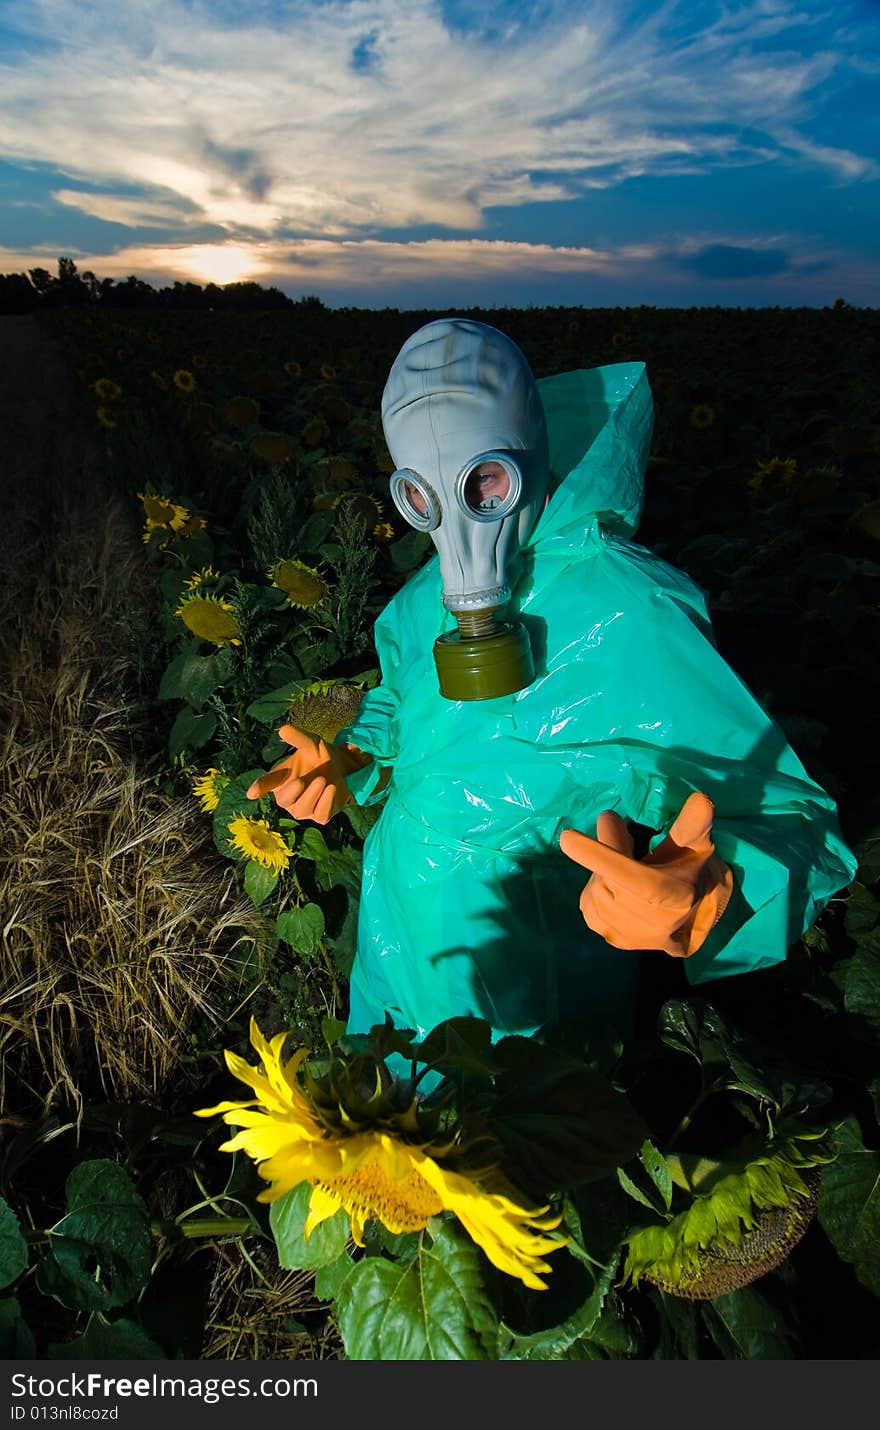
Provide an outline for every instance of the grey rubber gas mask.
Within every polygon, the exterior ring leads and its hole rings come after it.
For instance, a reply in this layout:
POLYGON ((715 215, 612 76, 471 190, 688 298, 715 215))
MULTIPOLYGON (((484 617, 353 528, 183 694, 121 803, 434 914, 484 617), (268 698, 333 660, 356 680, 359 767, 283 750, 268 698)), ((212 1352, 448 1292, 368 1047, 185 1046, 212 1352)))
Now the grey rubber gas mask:
POLYGON ((543 407, 529 365, 518 347, 497 329, 465 318, 433 321, 408 338, 391 368, 382 398, 382 419, 387 444, 396 468, 389 482, 396 508, 413 528, 430 533, 439 554, 443 605, 457 617, 459 631, 438 637, 434 647, 441 694, 455 700, 492 698, 525 688, 535 677, 528 637, 521 624, 499 620, 517 576, 518 554, 542 508, 548 485, 547 433, 543 407))

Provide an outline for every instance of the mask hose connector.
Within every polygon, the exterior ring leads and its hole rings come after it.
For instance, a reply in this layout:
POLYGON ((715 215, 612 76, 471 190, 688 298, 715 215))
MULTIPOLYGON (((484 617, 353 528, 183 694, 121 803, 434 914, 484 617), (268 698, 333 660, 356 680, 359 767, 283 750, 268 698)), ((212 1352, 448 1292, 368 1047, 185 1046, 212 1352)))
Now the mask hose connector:
POLYGON ((448 699, 468 701, 498 698, 526 688, 535 678, 534 664, 528 634, 520 622, 501 621, 496 618, 499 606, 473 611, 455 612, 459 630, 438 636, 434 645, 434 655, 438 676, 440 694, 448 699))
POLYGON ((496 620, 496 608, 489 608, 481 610, 456 612, 459 630, 462 639, 474 639, 494 634, 498 629, 498 624, 496 620))

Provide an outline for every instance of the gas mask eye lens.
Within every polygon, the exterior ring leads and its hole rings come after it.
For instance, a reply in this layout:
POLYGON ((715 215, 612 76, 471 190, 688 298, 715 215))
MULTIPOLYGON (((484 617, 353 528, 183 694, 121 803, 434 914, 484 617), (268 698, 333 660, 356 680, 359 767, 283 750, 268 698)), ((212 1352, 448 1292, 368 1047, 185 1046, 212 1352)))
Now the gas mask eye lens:
POLYGON ((410 525, 421 531, 430 532, 439 525, 441 516, 440 505, 435 493, 423 478, 413 470, 404 468, 396 470, 390 479, 390 487, 391 495, 396 507, 410 525))
POLYGON ((460 506, 470 518, 482 521, 494 521, 508 514, 517 506, 522 490, 522 478, 520 470, 514 460, 504 453, 483 453, 470 462, 459 474, 456 483, 456 495, 460 506))
POLYGON ((480 513, 496 513, 510 492, 511 483, 509 475, 504 467, 499 463, 485 463, 467 476, 464 485, 464 498, 469 510, 480 513))

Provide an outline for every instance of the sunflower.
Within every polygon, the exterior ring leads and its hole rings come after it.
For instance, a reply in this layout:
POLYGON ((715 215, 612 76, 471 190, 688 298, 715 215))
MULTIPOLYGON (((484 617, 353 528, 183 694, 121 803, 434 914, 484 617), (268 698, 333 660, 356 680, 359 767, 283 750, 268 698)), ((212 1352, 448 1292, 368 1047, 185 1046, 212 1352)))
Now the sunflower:
POLYGON ((288 708, 286 720, 298 728, 307 730, 319 736, 328 743, 332 743, 341 729, 352 723, 364 693, 363 687, 344 681, 331 680, 325 681, 318 680, 312 683, 293 698, 288 708))
POLYGON ((384 521, 376 524, 373 529, 373 535, 376 540, 383 542, 389 542, 393 540, 395 535, 394 527, 388 522, 384 521))
POLYGON ((252 398, 245 396, 236 396, 229 400, 226 409, 226 418, 232 425, 241 428, 256 424, 259 420, 260 414, 259 404, 252 398))
POLYGON ((94 382, 92 386, 95 393, 102 402, 112 401, 122 396, 122 388, 115 382, 108 378, 102 378, 94 382))
POLYGON ((320 376, 326 381, 332 381, 336 379, 337 375, 337 371, 334 365, 330 363, 323 363, 320 368, 320 376))
POLYGON ((191 393, 195 388, 196 384, 194 374, 187 369, 177 369, 173 375, 173 382, 175 387, 180 391, 184 393, 191 393))
POLYGON ((211 566, 208 566, 192 574, 187 580, 185 584, 185 590, 191 591, 205 584, 213 584, 220 579, 220 573, 211 566))
POLYGON ((704 430, 710 427, 714 424, 716 415, 714 409, 710 406, 706 404, 698 404, 692 408, 690 416, 690 425, 697 430, 704 430))
POLYGON ((98 406, 96 415, 99 423, 104 427, 108 429, 113 429, 117 427, 117 419, 114 410, 110 407, 103 404, 98 406))
POLYGON ((164 376, 156 370, 152 370, 149 375, 151 380, 156 388, 160 391, 168 391, 168 384, 164 376))
POLYGON ((335 482, 342 481, 350 481, 357 477, 358 473, 357 468, 345 456, 334 456, 326 460, 327 473, 331 481, 335 482))
POLYGON ((184 597, 175 613, 193 634, 220 647, 227 645, 241 645, 240 630, 234 605, 218 597, 195 591, 184 597))
POLYGON ((311 419, 302 429, 300 435, 302 442, 308 447, 318 447, 330 434, 330 430, 323 418, 317 417, 311 419))
POLYGON ((746 482, 749 489, 756 492, 768 487, 790 488, 797 473, 797 459, 774 456, 767 460, 758 462, 752 477, 746 482))
POLYGON ((815 1208, 820 1164, 834 1160, 825 1130, 782 1135, 755 1154, 717 1163, 691 1156, 666 1159, 674 1184, 693 1196, 692 1204, 666 1224, 642 1227, 628 1238, 625 1276, 636 1286, 642 1277, 671 1294, 698 1300, 749 1283, 780 1263, 808 1226, 815 1208))
POLYGON ((319 571, 298 560, 289 559, 277 562, 269 569, 268 574, 274 585, 286 595, 288 604, 293 607, 307 609, 320 605, 328 596, 330 590, 319 571))
POLYGON ((266 430, 257 433, 251 438, 250 447, 253 452, 268 462, 278 464, 291 460, 297 454, 296 442, 286 433, 266 430))
POLYGON ((854 518, 856 524, 862 532, 876 540, 880 541, 880 501, 875 500, 867 503, 858 509, 854 518))
POLYGON ((230 781, 230 777, 223 771, 214 767, 209 767, 203 775, 194 778, 192 785, 193 793, 200 803, 202 810, 207 813, 212 813, 218 806, 221 794, 230 781))
POLYGON ((171 521, 171 529, 178 535, 184 538, 192 536, 196 531, 206 529, 207 524, 204 518, 197 517, 182 508, 176 508, 175 518, 171 521))
POLYGON ((247 858, 277 874, 283 873, 292 857, 292 851, 281 835, 270 827, 267 821, 239 814, 227 826, 232 837, 227 843, 247 858))
POLYGON ((138 498, 142 503, 147 524, 150 529, 161 527, 172 529, 176 521, 178 526, 190 516, 187 509, 176 504, 169 499, 150 492, 137 492, 138 498))
POLYGON ((298 378, 302 376, 302 368, 300 363, 294 360, 286 361, 283 365, 284 371, 292 378, 298 378))
MULTIPOLYGON (((547 1288, 539 1274, 552 1270, 543 1257, 567 1244, 563 1238, 546 1235, 559 1225, 560 1216, 548 1215, 548 1207, 526 1208, 494 1167, 466 1170, 458 1137, 438 1143, 424 1132, 415 1095, 395 1111, 381 1094, 354 1107, 347 1098, 344 1074, 319 1085, 307 1068, 308 1048, 299 1049, 289 1060, 282 1060, 285 1032, 266 1042, 252 1018, 249 1037, 263 1065, 257 1069, 227 1050, 225 1057, 230 1071, 255 1092, 251 1101, 228 1101, 196 1113, 201 1117, 221 1114, 228 1125, 242 1129, 220 1147, 230 1153, 242 1149, 257 1163, 260 1176, 270 1184, 258 1200, 272 1203, 305 1181, 312 1189, 304 1236, 341 1209, 349 1215, 354 1242, 363 1247, 366 1222, 377 1221, 395 1234, 420 1230, 443 1211, 451 1211, 496 1267, 534 1289, 547 1288)), ((375 1081, 381 1086, 378 1066, 375 1081)))

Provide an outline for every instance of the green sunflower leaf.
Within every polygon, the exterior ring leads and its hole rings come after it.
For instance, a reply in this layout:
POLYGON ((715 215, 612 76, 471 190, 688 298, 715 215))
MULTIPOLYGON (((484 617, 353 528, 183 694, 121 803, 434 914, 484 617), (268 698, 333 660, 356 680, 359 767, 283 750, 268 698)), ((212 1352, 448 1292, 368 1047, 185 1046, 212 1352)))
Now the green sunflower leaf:
MULTIPOLYGON (((545 1314, 545 1297, 554 1295, 561 1281, 579 1277, 588 1295, 557 1324, 526 1334, 516 1332, 503 1323, 500 1332, 508 1338, 504 1341, 504 1359, 527 1360, 552 1360, 567 1357, 566 1353, 579 1342, 583 1351, 591 1340, 600 1320, 615 1273, 618 1259, 616 1254, 608 1264, 598 1270, 583 1263, 576 1265, 559 1261, 561 1253, 556 1253, 548 1282, 548 1292, 542 1294, 538 1311, 545 1314)), ((605 1359, 597 1344, 596 1353, 572 1358, 605 1359)))
POLYGON ((354 1268, 355 1263, 346 1251, 335 1260, 317 1269, 315 1277, 315 1294, 321 1300, 332 1301, 336 1300, 354 1268))
POLYGON ((246 863, 244 875, 244 887, 256 908, 269 896, 278 883, 279 875, 272 870, 265 867, 255 860, 251 859, 246 863))
POLYGON ((481 1253, 462 1229, 452 1222, 441 1225, 432 1243, 425 1238, 416 1257, 405 1268, 375 1256, 362 1259, 345 1284, 345 1295, 337 1310, 338 1325, 350 1360, 376 1360, 469 1361, 494 1359, 497 1340, 497 1318, 483 1282, 481 1253))
POLYGON ((278 937, 303 957, 308 959, 318 953, 322 945, 325 929, 324 913, 320 906, 309 902, 304 907, 286 910, 277 917, 276 926, 278 937))
POLYGON ((329 1265, 339 1259, 345 1251, 349 1235, 349 1219, 347 1214, 341 1209, 314 1228, 307 1240, 304 1235, 313 1188, 309 1182, 303 1182, 270 1205, 270 1224, 278 1251, 280 1265, 286 1269, 314 1270, 329 1265))
POLYGON ((865 885, 857 881, 853 883, 847 896, 844 917, 844 924, 847 934, 856 941, 876 927, 880 919, 880 902, 865 885))
POLYGON ((701 1064, 705 1083, 740 1092, 762 1104, 769 1104, 779 1111, 817 1106, 830 1100, 831 1088, 816 1078, 793 1071, 773 1047, 763 1046, 731 1029, 712 1005, 700 999, 670 1001, 661 1009, 658 1027, 661 1040, 669 1046, 688 1054, 701 1064))
POLYGON ((63 1360, 161 1360, 167 1358, 161 1348, 151 1340, 136 1322, 123 1318, 107 1323, 93 1315, 84 1333, 71 1341, 60 1343, 50 1343, 47 1352, 50 1358, 63 1360))
POLYGON ((261 723, 271 725, 282 724, 287 721, 289 708, 295 697, 303 695, 314 685, 313 678, 289 680, 276 688, 261 695, 251 702, 246 711, 247 716, 261 723))
POLYGON ((782 1360, 795 1358, 792 1343, 793 1333, 779 1310, 772 1306, 767 1299, 750 1286, 716 1297, 701 1308, 706 1328, 726 1360, 782 1360))
POLYGON ((20 1229, 18 1218, 5 1201, 0 1197, 0 1288, 12 1284, 26 1267, 28 1262, 28 1248, 20 1229))
POLYGON ((196 713, 189 706, 185 706, 178 714, 169 732, 168 747, 170 757, 174 759, 188 750, 200 749, 207 744, 217 727, 217 715, 212 711, 196 713))
POLYGON ((659 1194, 664 1207, 668 1212, 671 1206, 672 1190, 672 1178, 669 1166, 664 1156, 650 1140, 646 1139, 639 1152, 639 1159, 641 1163, 659 1194))
POLYGON ((823 1170, 817 1215, 821 1226, 842 1259, 853 1264, 858 1280, 875 1294, 880 1296, 880 1153, 864 1146, 856 1117, 849 1117, 839 1128, 837 1136, 838 1157, 823 1170))
POLYGON ((13 1295, 0 1298, 0 1359, 7 1360, 34 1359, 36 1355, 36 1348, 34 1338, 22 1315, 21 1309, 17 1300, 13 1295))
POLYGON ((160 682, 159 699, 184 699, 192 708, 199 709, 223 680, 217 654, 203 655, 190 651, 186 651, 174 659, 166 669, 160 682))
POLYGON ((505 1171, 515 1185, 538 1198, 608 1174, 637 1154, 649 1131, 626 1097, 582 1061, 523 1036, 500 1039, 494 1050, 498 1071, 495 1082, 496 1096, 490 1115, 490 1128, 505 1149, 505 1171))
POLYGON ((463 1016, 447 1019, 432 1029, 417 1047, 417 1054, 419 1062, 436 1064, 443 1068, 460 1068, 477 1074, 490 1075, 492 1071, 490 1048, 491 1042, 491 1025, 484 1019, 463 1016))
POLYGON ((844 986, 844 999, 847 1012, 863 1017, 876 1028, 880 1028, 880 931, 875 930, 861 937, 854 955, 847 962, 844 986))
POLYGON ((69 1211, 51 1230, 50 1243, 51 1257, 43 1275, 43 1289, 70 1308, 104 1311, 127 1304, 148 1282, 152 1260, 149 1213, 126 1170, 110 1159, 97 1159, 77 1165, 66 1182, 69 1211))

